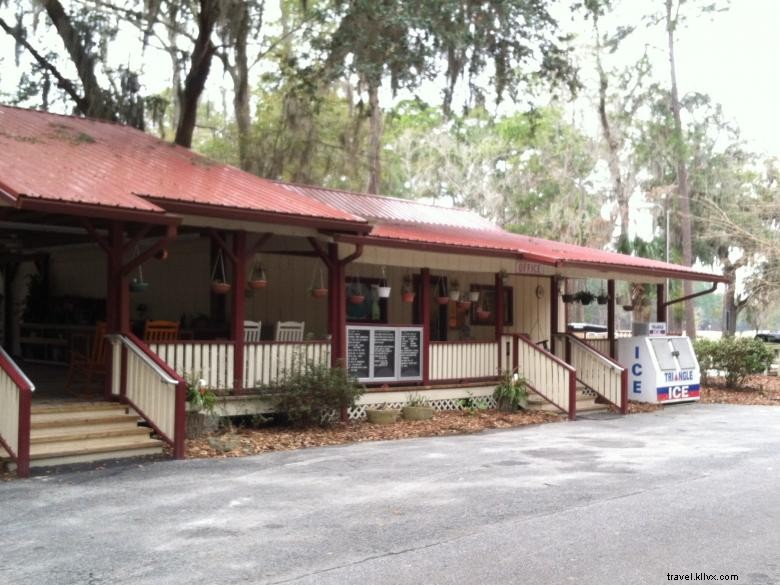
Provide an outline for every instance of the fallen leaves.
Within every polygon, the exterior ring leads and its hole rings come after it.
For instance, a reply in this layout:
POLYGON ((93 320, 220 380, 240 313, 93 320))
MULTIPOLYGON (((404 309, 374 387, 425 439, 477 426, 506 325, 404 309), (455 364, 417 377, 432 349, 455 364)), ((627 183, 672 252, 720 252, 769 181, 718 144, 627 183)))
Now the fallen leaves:
POLYGON ((721 380, 716 379, 715 383, 711 383, 701 388, 701 403, 719 403, 743 405, 763 405, 780 406, 780 378, 767 376, 751 376, 744 387, 737 389, 727 389, 721 380))
POLYGON ((555 413, 537 412, 506 413, 492 410, 478 412, 472 415, 458 411, 437 412, 430 421, 408 421, 402 420, 390 425, 377 425, 362 421, 335 424, 329 427, 302 428, 276 427, 253 429, 245 428, 216 433, 204 438, 187 440, 187 458, 213 458, 238 457, 272 451, 281 451, 358 442, 388 440, 473 433, 477 433, 487 429, 502 429, 563 420, 563 416, 555 413))

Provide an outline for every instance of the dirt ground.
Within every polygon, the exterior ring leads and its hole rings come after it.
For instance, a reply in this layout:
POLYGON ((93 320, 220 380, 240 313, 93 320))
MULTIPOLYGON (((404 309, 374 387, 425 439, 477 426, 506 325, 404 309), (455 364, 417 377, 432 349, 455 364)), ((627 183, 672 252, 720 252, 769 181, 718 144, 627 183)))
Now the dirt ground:
POLYGON ((723 380, 717 378, 709 381, 707 385, 702 387, 701 396, 701 403, 720 403, 750 405, 761 405, 780 406, 780 377, 774 376, 751 376, 743 388, 731 389, 726 388, 723 380))

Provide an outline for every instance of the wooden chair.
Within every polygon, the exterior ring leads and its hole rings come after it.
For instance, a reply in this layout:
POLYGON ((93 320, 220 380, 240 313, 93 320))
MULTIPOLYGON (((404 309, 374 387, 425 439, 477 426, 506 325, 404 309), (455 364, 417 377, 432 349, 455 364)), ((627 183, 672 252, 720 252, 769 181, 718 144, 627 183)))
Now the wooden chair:
POLYGON ((286 321, 288 322, 277 322, 275 330, 275 341, 292 342, 296 342, 303 341, 304 335, 305 322, 286 321))
POLYGON ((105 376, 107 372, 107 362, 108 342, 106 338, 106 322, 98 322, 93 336, 85 353, 71 350, 70 355, 70 362, 65 384, 65 392, 76 394, 70 390, 77 378, 83 378, 86 395, 91 394, 92 381, 100 376, 105 376))
POLYGON ((244 320, 244 342, 249 343, 257 342, 261 341, 261 330, 262 326, 261 322, 257 321, 244 320))
POLYGON ((149 320, 145 322, 144 335, 144 340, 149 342, 170 341, 178 340, 179 334, 179 323, 174 321, 156 320, 149 320))

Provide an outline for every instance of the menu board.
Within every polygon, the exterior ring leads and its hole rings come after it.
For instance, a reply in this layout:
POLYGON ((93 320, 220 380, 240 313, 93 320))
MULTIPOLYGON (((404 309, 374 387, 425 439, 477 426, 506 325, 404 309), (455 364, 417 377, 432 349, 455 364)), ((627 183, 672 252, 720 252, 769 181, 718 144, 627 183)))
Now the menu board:
POLYGON ((417 378, 421 377, 421 366, 422 330, 402 330, 400 333, 401 338, 400 347, 400 378, 417 378))
POLYGON ((395 378, 396 362, 396 331, 393 329, 375 329, 373 332, 373 371, 372 378, 395 378))
POLYGON ((349 374, 354 377, 359 379, 368 378, 370 375, 370 345, 371 331, 367 329, 362 329, 348 328, 347 343, 347 369, 349 374))
POLYGON ((381 381, 422 380, 422 367, 423 331, 421 327, 382 327, 361 325, 347 327, 347 367, 349 374, 362 382, 381 381))

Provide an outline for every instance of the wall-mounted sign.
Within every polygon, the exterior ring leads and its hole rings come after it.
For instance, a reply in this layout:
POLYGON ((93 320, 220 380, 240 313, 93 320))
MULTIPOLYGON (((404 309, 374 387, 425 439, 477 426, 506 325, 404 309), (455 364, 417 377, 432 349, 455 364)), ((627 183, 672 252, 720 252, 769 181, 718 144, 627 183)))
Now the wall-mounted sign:
POLYGON ((666 322, 649 322, 648 325, 648 336, 665 336, 667 333, 666 322))
POLYGON ((555 267, 542 264, 525 261, 517 261, 515 268, 515 273, 523 275, 544 276, 551 276, 555 274, 555 267))
POLYGON ((422 327, 347 326, 347 371, 361 382, 413 381, 422 379, 422 363, 423 332, 422 327))

